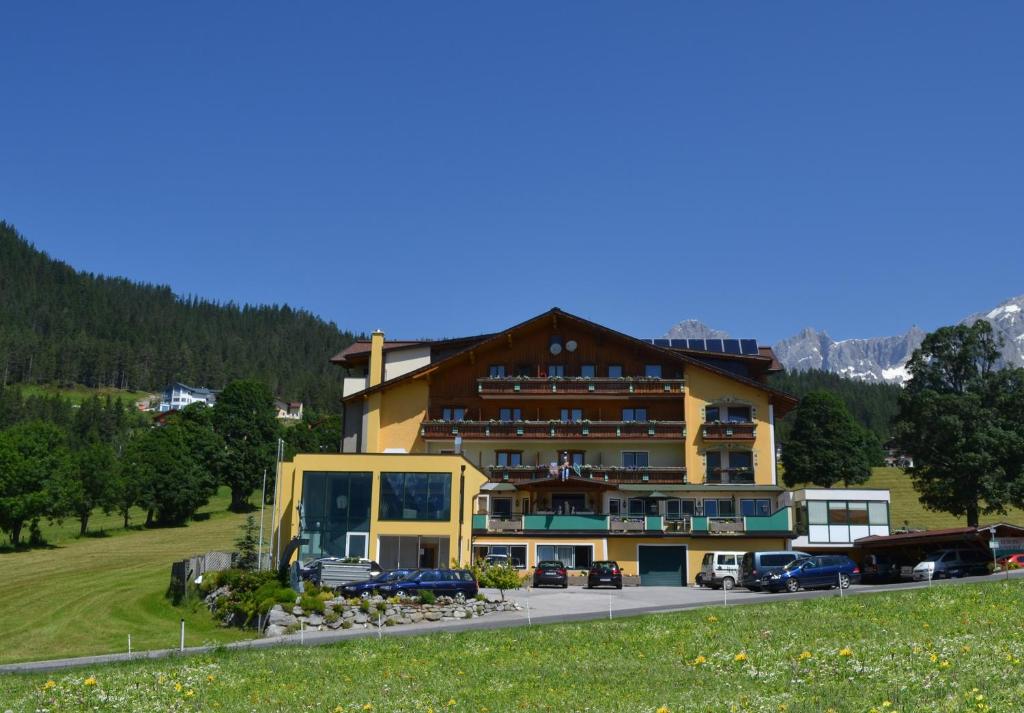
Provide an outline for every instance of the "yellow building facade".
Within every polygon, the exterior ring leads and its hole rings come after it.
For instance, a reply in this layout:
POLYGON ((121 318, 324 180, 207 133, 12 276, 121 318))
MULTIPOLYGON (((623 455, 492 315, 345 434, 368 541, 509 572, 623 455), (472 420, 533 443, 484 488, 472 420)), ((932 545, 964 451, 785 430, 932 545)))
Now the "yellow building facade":
POLYGON ((464 562, 487 555, 504 555, 526 571, 543 559, 562 559, 570 569, 583 569, 598 560, 611 559, 646 584, 692 584, 706 552, 784 549, 794 527, 791 508, 779 504, 774 435, 774 420, 796 405, 795 399, 767 386, 767 375, 779 368, 771 351, 742 340, 639 340, 556 309, 491 335, 433 342, 389 342, 378 332, 333 359, 345 370, 343 454, 300 456, 283 466, 280 527, 285 540, 299 542, 297 555, 368 556, 386 566, 426 566, 447 551, 449 559, 464 562), (365 526, 365 548, 360 530, 343 530, 330 523, 345 479, 364 503, 363 488, 370 487, 368 518, 345 525, 365 526), (399 475, 447 473, 458 486, 446 491, 438 478, 399 475), (358 479, 322 473, 363 473, 358 479), (395 504, 400 484, 403 508, 395 504), (447 496, 448 509, 437 506, 447 496))

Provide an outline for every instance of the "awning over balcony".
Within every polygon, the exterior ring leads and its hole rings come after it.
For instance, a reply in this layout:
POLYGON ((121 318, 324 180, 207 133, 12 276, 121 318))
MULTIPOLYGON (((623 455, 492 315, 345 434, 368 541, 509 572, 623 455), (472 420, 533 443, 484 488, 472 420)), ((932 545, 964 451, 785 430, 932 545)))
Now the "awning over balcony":
POLYGON ((509 492, 517 490, 516 486, 511 483, 488 482, 482 485, 480 489, 482 491, 492 491, 509 492))

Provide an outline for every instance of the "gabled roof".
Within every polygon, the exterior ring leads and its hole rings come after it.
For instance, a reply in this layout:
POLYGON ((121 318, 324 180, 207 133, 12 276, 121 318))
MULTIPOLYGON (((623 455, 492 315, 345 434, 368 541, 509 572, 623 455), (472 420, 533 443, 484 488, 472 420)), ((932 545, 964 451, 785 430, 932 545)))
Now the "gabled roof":
MULTIPOLYGON (((438 339, 406 340, 392 340, 384 342, 384 352, 419 346, 450 348, 473 344, 485 340, 494 334, 485 334, 483 335, 438 339)), ((347 366, 368 361, 371 341, 367 339, 356 341, 337 354, 330 358, 330 362, 343 366, 347 366)))
MULTIPOLYGON (((586 328, 629 343, 642 350, 709 371, 768 393, 781 408, 780 416, 797 405, 798 399, 790 394, 774 389, 759 381, 738 375, 710 364, 680 351, 654 345, 647 341, 633 337, 567 312, 555 307, 548 311, 499 332, 475 338, 455 353, 398 377, 349 395, 343 401, 365 396, 432 373, 466 355, 477 348, 484 348, 498 343, 508 336, 545 320, 564 320, 577 323, 586 328)), ((456 340, 446 340, 450 343, 456 340)))

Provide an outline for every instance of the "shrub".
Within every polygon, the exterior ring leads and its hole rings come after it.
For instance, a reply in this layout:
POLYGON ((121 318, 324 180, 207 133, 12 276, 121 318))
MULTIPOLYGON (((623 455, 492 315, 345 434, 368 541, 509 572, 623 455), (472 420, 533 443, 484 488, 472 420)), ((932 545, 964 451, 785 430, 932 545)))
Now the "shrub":
POLYGON ((359 609, 364 613, 369 613, 371 606, 369 599, 361 599, 358 603, 359 609))
POLYGON ((484 593, 478 593, 475 597, 476 601, 485 602, 487 601, 486 595, 482 594, 484 593))
POLYGON ((480 587, 497 588, 504 602, 504 592, 508 589, 518 589, 521 585, 524 578, 515 567, 510 564, 489 564, 485 563, 474 568, 480 587))
POLYGON ((424 590, 419 593, 419 600, 421 604, 430 605, 436 603, 436 597, 432 591, 428 590, 424 590))
POLYGON ((351 619, 346 619, 342 621, 341 628, 345 629, 349 629, 353 627, 353 623, 351 619))
POLYGON ((303 594, 298 605, 308 614, 314 612, 322 614, 325 612, 325 605, 324 601, 316 596, 312 596, 308 594, 303 594))
POLYGON ((324 621, 329 624, 337 621, 341 618, 337 611, 331 610, 324 615, 324 621))

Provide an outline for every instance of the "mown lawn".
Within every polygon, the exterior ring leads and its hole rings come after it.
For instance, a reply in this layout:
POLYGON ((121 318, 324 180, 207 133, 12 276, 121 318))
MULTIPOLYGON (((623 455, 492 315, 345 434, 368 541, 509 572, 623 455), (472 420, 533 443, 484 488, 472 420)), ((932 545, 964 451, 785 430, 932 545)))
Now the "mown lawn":
POLYGON ((186 644, 219 643, 243 638, 241 631, 218 628, 204 608, 175 607, 164 596, 169 583, 171 562, 211 550, 231 550, 246 516, 225 512, 228 496, 223 492, 201 511, 208 518, 179 528, 122 531, 120 520, 111 525, 110 533, 118 536, 77 538, 77 528, 43 530, 55 547, 0 553, 0 663, 124 651, 131 633, 133 649, 165 648, 178 646, 179 618, 186 618, 186 644))
POLYGON ((0 697, 11 710, 135 710, 400 711, 435 712, 576 711, 788 713, 1021 711, 1024 706, 1024 631, 1019 622, 1024 606, 1024 582, 1012 581, 800 602, 792 601, 617 620, 404 638, 364 639, 315 648, 284 647, 261 651, 222 651, 203 657, 103 666, 51 676, 0 677, 0 697))
POLYGON ((13 387, 20 390, 25 397, 32 396, 48 397, 56 395, 78 404, 98 395, 102 400, 108 396, 122 400, 130 407, 139 400, 153 396, 154 392, 140 391, 130 391, 113 388, 93 388, 82 386, 60 387, 55 385, 21 384, 13 387))

